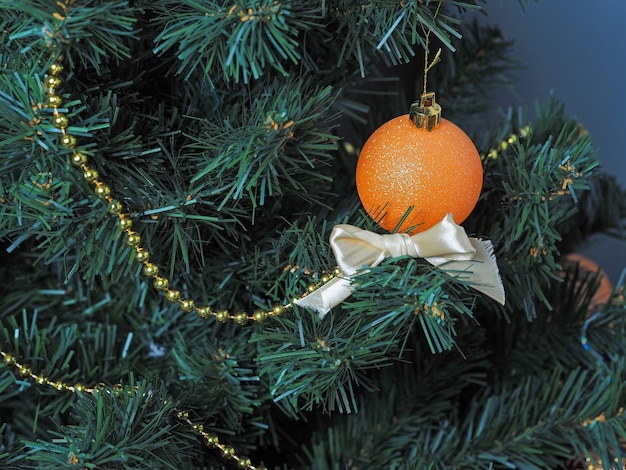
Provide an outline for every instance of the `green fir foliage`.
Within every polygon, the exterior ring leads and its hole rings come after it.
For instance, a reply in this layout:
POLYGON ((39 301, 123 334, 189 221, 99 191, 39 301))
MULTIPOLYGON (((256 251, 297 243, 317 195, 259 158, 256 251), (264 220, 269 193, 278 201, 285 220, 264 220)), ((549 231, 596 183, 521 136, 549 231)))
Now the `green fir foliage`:
POLYGON ((626 401, 622 377, 626 359, 624 278, 616 285, 607 304, 595 304, 599 275, 562 260, 597 232, 625 239, 626 190, 599 169, 590 135, 554 100, 538 105, 532 122, 523 111, 511 111, 471 133, 484 163, 484 186, 478 205, 463 226, 470 236, 492 240, 507 298, 503 307, 422 259, 394 258, 356 274, 354 294, 324 317, 290 303, 334 270, 336 262, 328 240, 334 224, 347 223, 382 233, 360 206, 353 177, 359 151, 371 132, 389 118, 405 113, 420 93, 427 32, 430 61, 441 47, 441 59, 428 80, 448 118, 463 120, 491 108, 495 87, 513 85, 508 73, 517 67, 504 31, 467 20, 483 1, 211 1, 0 0, 0 351, 0 468, 220 468, 224 467, 337 469, 564 468, 570 461, 603 463, 604 469, 626 458, 626 401), (206 320, 154 290, 106 201, 95 196, 88 169, 108 185, 154 264, 182 298, 213 309, 206 320), (64 131, 53 125, 54 106, 47 102, 46 73, 57 59, 64 63, 56 113, 68 117, 67 134, 77 137, 76 150, 88 158, 84 167, 74 164, 75 152, 59 144, 64 131), (286 305, 264 323, 220 323, 219 312, 259 314, 286 305))

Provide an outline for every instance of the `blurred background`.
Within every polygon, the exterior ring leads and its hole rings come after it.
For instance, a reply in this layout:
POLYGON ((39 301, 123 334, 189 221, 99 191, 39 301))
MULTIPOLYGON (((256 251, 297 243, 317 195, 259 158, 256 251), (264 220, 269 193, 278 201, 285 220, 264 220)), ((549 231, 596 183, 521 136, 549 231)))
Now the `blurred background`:
MULTIPOLYGON (((479 21, 500 26, 505 40, 514 40, 516 59, 525 67, 511 72, 518 80, 515 89, 501 92, 499 99, 503 108, 517 104, 532 112, 535 102, 545 103, 551 95, 564 103, 566 113, 580 121, 589 131, 603 170, 618 177, 622 186, 626 186, 626 40, 623 32, 626 19, 626 0, 554 0, 524 1, 523 7, 516 0, 489 0, 484 6, 484 14, 478 14, 479 21)), ((595 235, 581 252, 601 266, 615 284, 626 265, 626 243, 601 235, 595 235)))

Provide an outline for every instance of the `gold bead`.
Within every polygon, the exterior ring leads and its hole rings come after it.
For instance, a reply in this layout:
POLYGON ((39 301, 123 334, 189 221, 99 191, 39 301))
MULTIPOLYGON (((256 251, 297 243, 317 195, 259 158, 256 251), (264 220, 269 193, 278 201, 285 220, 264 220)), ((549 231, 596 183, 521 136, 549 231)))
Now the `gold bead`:
POLYGON ((45 100, 45 104, 49 107, 53 107, 54 108, 58 107, 62 105, 62 98, 59 96, 52 93, 51 93, 46 96, 45 100))
POLYGON ((51 64, 49 69, 50 73, 54 75, 58 75, 62 73, 64 68, 63 67, 61 64, 57 63, 52 63, 54 64, 51 64))
POLYGON ((245 456, 241 456, 238 461, 237 463, 239 467, 239 468, 246 469, 250 467, 251 465, 251 459, 245 456))
POLYGON ((65 129, 68 127, 69 122, 68 118, 64 115, 60 114, 56 115, 52 118, 52 123, 56 128, 65 129))
POLYGON ((23 376, 28 376, 32 375, 32 371, 29 367, 25 366, 21 366, 23 367, 19 367, 18 370, 19 374, 23 376))
POLYGON ((228 459, 232 458, 235 454, 235 450, 233 447, 229 446, 224 446, 221 450, 222 455, 223 457, 228 459))
MULTIPOLYGON (((139 263, 144 263, 148 262, 150 255, 149 251, 145 250, 141 248, 136 248, 136 252, 134 257, 136 261, 141 262, 139 263)), ((128 219, 120 219, 120 223, 123 220, 130 220, 128 219)))
POLYGON ((188 313, 192 312, 195 308, 195 304, 193 300, 189 299, 185 299, 180 302, 180 307, 184 312, 188 313))
POLYGON ((72 156, 72 164, 76 166, 80 166, 86 163, 87 161, 87 156, 84 154, 79 152, 75 152, 72 156))
POLYGON ((317 285, 315 284, 309 284, 306 289, 306 290, 309 294, 314 292, 317 288, 317 285))
POLYGON ((141 239, 138 233, 130 231, 129 233, 128 231, 128 236, 126 241, 127 245, 132 246, 137 246, 141 243, 141 239))
POLYGON ((158 266, 155 265, 151 263, 146 263, 143 268, 143 273, 148 277, 156 277, 158 274, 158 270, 159 272, 158 266))
POLYGON ((235 314, 233 319, 236 324, 242 326, 247 324, 249 319, 247 313, 239 313, 235 314))
POLYGON ((213 313, 210 307, 206 306, 198 306, 200 307, 196 307, 196 312, 199 317, 203 319, 207 319, 211 317, 212 313, 213 313))
POLYGON ((169 302, 174 303, 179 301, 180 299, 180 291, 176 290, 168 290, 166 294, 166 298, 169 302))
POLYGON ((16 364, 16 358, 13 356, 6 354, 4 356, 4 363, 7 365, 11 366, 16 364))
MULTIPOLYGON (((132 226, 132 219, 122 216, 118 219, 118 224, 119 228, 123 231, 125 231, 129 230, 132 226)), ((137 255, 136 254, 135 258, 137 261, 144 262, 137 259, 137 255)), ((147 258, 144 260, 147 261, 147 258)))
POLYGON ((59 391, 61 391, 68 388, 68 387, 65 383, 61 382, 54 382, 50 384, 59 391))
POLYGON ((84 170, 83 177, 86 181, 91 182, 95 182, 97 179, 99 175, 97 171, 97 170, 87 167, 85 167, 84 170))
POLYGON ((62 82, 61 78, 57 76, 53 75, 49 75, 51 76, 46 77, 45 82, 46 86, 50 88, 56 88, 60 86, 61 86, 62 82))
POLYGON ((214 447, 218 445, 219 444, 219 440, 218 436, 212 433, 208 433, 205 437, 206 442, 210 447, 214 447))
POLYGON ((41 385, 48 384, 49 382, 47 378, 42 376, 37 376, 36 381, 39 385, 41 385))
POLYGON ((342 274, 342 272, 340 268, 339 267, 335 267, 333 270, 333 274, 334 276, 338 276, 342 274))
POLYGON ((162 291, 166 291, 167 290, 169 286, 169 282, 166 278, 156 277, 153 283, 153 286, 158 290, 162 291))
POLYGON ((260 310, 258 310, 254 312, 253 316, 254 320, 258 323, 263 323, 268 319, 269 315, 266 311, 260 310))
POLYGON ((221 323, 226 323, 230 318, 228 311, 224 310, 220 310, 222 311, 218 311, 215 315, 217 321, 221 323))
POLYGON ((108 212, 113 215, 117 215, 120 214, 123 208, 121 203, 120 202, 120 201, 113 199, 115 200, 111 200, 108 206, 108 212))
POLYGON ((282 305, 278 305, 278 304, 274 306, 272 310, 273 315, 277 316, 281 316, 285 311, 285 307, 282 305))
POLYGON ((75 384, 75 386, 74 387, 77 392, 84 392, 87 388, 88 387, 84 384, 82 384, 78 383, 80 384, 75 384))
POLYGON ((70 149, 75 147, 77 142, 76 138, 72 135, 66 134, 62 136, 60 141, 60 145, 65 148, 70 149))
POLYGON ((111 190, 109 186, 103 183, 97 183, 96 187, 94 191, 97 196, 103 198, 105 198, 110 195, 111 190))

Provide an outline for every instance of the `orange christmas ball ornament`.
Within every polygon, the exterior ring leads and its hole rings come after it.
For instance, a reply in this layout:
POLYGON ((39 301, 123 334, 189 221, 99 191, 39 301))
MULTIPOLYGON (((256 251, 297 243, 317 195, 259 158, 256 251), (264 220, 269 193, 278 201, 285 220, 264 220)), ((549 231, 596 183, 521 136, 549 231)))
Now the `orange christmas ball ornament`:
POLYGON ((413 233, 424 231, 440 222, 447 213, 452 213, 456 223, 460 224, 467 218, 477 203, 482 187, 483 173, 480 155, 471 140, 461 129, 451 122, 438 116, 435 122, 429 120, 426 128, 418 127, 412 115, 406 114, 393 119, 379 127, 367 140, 359 156, 356 171, 357 192, 366 211, 385 230, 413 233), (408 217, 402 220, 409 209, 408 217))

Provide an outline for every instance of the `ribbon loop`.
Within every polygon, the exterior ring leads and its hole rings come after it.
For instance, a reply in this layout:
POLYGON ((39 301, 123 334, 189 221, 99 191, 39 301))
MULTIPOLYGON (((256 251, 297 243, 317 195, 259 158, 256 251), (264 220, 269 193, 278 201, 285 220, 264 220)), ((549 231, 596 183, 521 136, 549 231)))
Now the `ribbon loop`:
POLYGON ((330 237, 330 244, 344 277, 336 278, 307 296, 294 302, 298 305, 313 308, 323 317, 329 311, 348 297, 356 286, 352 285, 350 278, 363 268, 376 266, 388 257, 409 256, 415 258, 423 258, 449 275, 467 282, 474 288, 486 294, 504 306, 505 296, 491 244, 488 240, 478 240, 467 236, 463 228, 454 222, 452 214, 447 214, 441 222, 425 231, 412 236, 402 233, 380 235, 351 225, 341 224, 334 227, 330 237))

